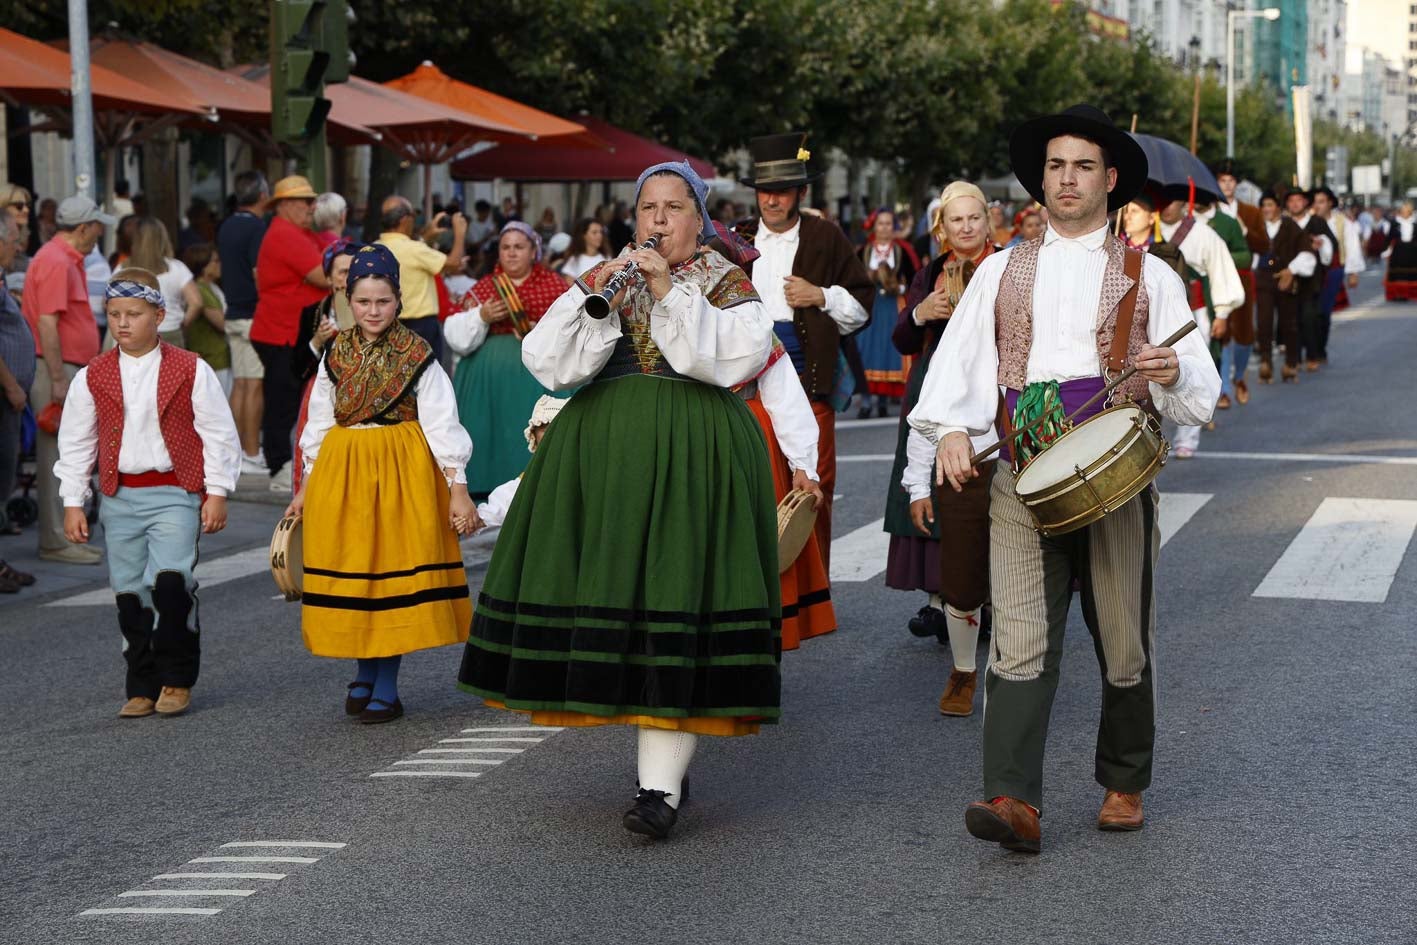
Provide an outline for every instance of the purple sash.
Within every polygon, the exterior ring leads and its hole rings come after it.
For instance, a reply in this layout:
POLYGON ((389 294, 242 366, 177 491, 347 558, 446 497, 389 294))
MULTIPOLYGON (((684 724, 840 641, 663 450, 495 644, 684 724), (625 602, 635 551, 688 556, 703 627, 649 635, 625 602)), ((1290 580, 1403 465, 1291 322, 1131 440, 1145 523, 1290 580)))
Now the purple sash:
MULTIPOLYGON (((1064 417, 1069 415, 1105 387, 1105 380, 1100 375, 1060 382, 1059 391, 1062 400, 1064 417)), ((1105 409, 1107 404, 1105 399, 1100 399, 1072 421, 1076 426, 1105 409)), ((1021 392, 1010 388, 1005 390, 1005 405, 1010 421, 1014 415, 1021 392)), ((1012 464, 1013 455, 1010 443, 1003 446, 1000 451, 1000 457, 1012 464)))

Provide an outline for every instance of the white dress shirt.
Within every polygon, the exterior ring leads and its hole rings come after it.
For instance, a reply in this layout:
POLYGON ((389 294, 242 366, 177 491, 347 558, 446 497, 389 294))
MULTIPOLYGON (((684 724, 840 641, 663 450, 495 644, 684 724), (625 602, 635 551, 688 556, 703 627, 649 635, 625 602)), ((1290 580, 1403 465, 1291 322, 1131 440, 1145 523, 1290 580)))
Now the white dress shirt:
MULTIPOLYGON (((792 275, 792 268, 799 245, 801 224, 799 219, 791 228, 779 234, 760 221, 753 246, 762 254, 753 264, 753 284, 774 322, 791 322, 795 314, 785 299, 784 279, 792 275)), ((824 311, 836 322, 840 335, 848 335, 867 323, 870 315, 844 287, 834 286, 821 286, 825 299, 824 311)))
MULTIPOLYGON (((672 369, 688 378, 718 387, 734 387, 754 378, 765 366, 772 344, 772 322, 762 301, 747 301, 724 310, 709 304, 699 288, 681 283, 673 286, 664 298, 655 302, 650 313, 650 337, 672 369)), ((521 342, 523 366, 546 388, 557 391, 575 388, 595 378, 608 362, 622 333, 619 317, 594 318, 584 313, 585 292, 577 283, 559 297, 521 342)))
POLYGON ((1340 216, 1338 220, 1337 234, 1343 245, 1343 262, 1345 273, 1350 274, 1356 274, 1364 272, 1366 268, 1366 262, 1361 239, 1360 228, 1356 222, 1340 216))
MULTIPOLYGON (((1218 320, 1227 319, 1232 310, 1244 302, 1244 289, 1226 243, 1204 220, 1197 218, 1179 248, 1188 266, 1209 281, 1212 308, 1218 320)), ((1162 237, 1170 243, 1183 221, 1172 224, 1160 223, 1162 237)))
MULTIPOLYGON (((434 365, 422 371, 415 389, 418 422, 439 469, 455 468, 454 483, 466 483, 465 468, 472 455, 473 445, 466 430, 459 421, 455 391, 446 372, 434 365)), ((305 475, 309 475, 314 466, 324 437, 335 424, 333 401, 334 386, 327 369, 327 360, 321 359, 309 402, 307 420, 300 439, 305 475)), ((355 429, 379 424, 356 424, 355 429)))
MULTIPOLYGON (((918 404, 909 416, 909 424, 933 444, 950 432, 967 432, 971 437, 987 435, 995 419, 1000 395, 994 309, 1000 281, 1012 249, 986 257, 974 274, 931 361, 918 404)), ((1060 236, 1049 224, 1039 252, 1034 288, 1032 345, 1027 364, 1026 382, 1064 381, 1102 375, 1096 339, 1102 282, 1109 255, 1105 250, 1106 226, 1076 239, 1060 236)), ((1149 386, 1152 402, 1161 413, 1181 424, 1206 423, 1212 416, 1221 381, 1202 334, 1192 331, 1177 344, 1180 377, 1169 389, 1152 382, 1149 386)), ((1155 346, 1193 319, 1183 282, 1166 263, 1149 255, 1143 257, 1143 274, 1149 297, 1148 341, 1155 346)))
MULTIPOLYGON (((124 411, 124 424, 118 459, 119 474, 172 471, 174 467, 160 430, 157 391, 161 356, 160 346, 139 357, 118 352, 124 411)), ((202 441, 205 489, 209 495, 225 496, 234 490, 240 473, 242 453, 235 422, 217 375, 204 361, 197 360, 191 396, 195 429, 202 441)), ((66 507, 81 507, 90 493, 89 481, 98 455, 99 436, 96 404, 87 383, 87 367, 80 369, 70 384, 58 437, 60 457, 53 470, 60 483, 60 494, 66 507)))
POLYGON ((758 377, 758 391, 762 403, 771 420, 779 448, 787 459, 791 470, 803 470, 812 481, 820 481, 817 469, 819 428, 809 400, 806 395, 789 358, 782 357, 758 377))
MULTIPOLYGON (((1313 275, 1317 265, 1317 260, 1313 253, 1308 251, 1303 251, 1296 255, 1290 262, 1288 268, 1293 275, 1300 278, 1306 278, 1313 275)), ((1268 237, 1272 243, 1282 224, 1282 218, 1271 221, 1267 220, 1265 226, 1268 237)))
POLYGON ((496 487, 490 494, 486 502, 477 506, 479 516, 488 528, 500 527, 504 522, 520 483, 521 479, 520 475, 496 487))
POLYGON ((1218 210, 1225 213, 1239 222, 1243 234, 1248 234, 1248 228, 1239 213, 1239 199, 1226 202, 1223 200, 1215 205, 1218 210))
MULTIPOLYGON (((1318 256, 1320 262, 1325 266, 1331 265, 1335 247, 1325 234, 1319 237, 1321 241, 1319 245, 1318 256)), ((1302 231, 1306 228, 1313 215, 1312 213, 1305 213, 1302 217, 1294 218, 1296 223, 1302 231)), ((1305 233, 1306 239, 1312 238, 1312 234, 1305 233)))

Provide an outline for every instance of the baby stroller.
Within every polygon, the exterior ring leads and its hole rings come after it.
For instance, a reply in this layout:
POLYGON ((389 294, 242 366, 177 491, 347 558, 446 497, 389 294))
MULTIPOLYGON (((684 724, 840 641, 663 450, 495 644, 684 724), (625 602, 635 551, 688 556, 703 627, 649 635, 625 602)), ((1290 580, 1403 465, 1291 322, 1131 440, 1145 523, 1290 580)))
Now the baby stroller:
MULTIPOLYGON (((0 503, 0 533, 8 533, 13 525, 23 528, 33 524, 37 521, 39 509, 37 498, 31 493, 37 488, 37 467, 36 450, 37 428, 34 412, 27 405, 21 420, 21 439, 16 480, 16 492, 0 503)), ((99 497, 95 490, 85 505, 86 516, 91 525, 97 520, 99 497)))

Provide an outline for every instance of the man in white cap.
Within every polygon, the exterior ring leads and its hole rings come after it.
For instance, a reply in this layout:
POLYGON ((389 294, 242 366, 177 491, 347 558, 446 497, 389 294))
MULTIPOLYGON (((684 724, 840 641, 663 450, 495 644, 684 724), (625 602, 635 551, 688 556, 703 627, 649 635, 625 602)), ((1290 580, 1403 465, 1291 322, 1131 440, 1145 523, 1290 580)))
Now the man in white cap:
POLYGON ((62 505, 53 468, 58 458, 57 419, 46 423, 45 410, 50 404, 63 405, 71 378, 101 351, 98 330, 89 297, 85 258, 103 236, 104 227, 116 223, 87 196, 77 194, 62 201, 56 214, 57 232, 30 260, 21 308, 36 343, 38 365, 30 392, 30 404, 40 420, 36 446, 39 513, 39 556, 45 560, 76 564, 99 564, 103 553, 88 546, 70 543, 64 535, 62 505))

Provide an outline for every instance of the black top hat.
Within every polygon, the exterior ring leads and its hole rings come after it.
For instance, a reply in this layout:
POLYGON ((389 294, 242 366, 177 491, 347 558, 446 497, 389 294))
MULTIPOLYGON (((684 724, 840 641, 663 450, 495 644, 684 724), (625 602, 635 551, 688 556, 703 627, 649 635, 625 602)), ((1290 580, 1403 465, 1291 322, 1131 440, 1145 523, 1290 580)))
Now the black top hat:
POLYGON ((1328 197, 1331 204, 1336 207, 1339 203, 1338 197, 1331 188, 1325 185, 1320 185, 1311 189, 1308 193, 1309 201, 1312 204, 1315 197, 1319 194, 1323 194, 1328 197))
POLYGON ((771 191, 795 189, 821 179, 822 173, 809 174, 807 163, 812 154, 804 148, 808 133, 794 132, 756 137, 750 140, 749 149, 753 162, 752 177, 739 179, 741 184, 754 189, 771 191))
POLYGON ((1010 161, 1015 175, 1033 198, 1041 203, 1045 202, 1042 184, 1047 145, 1052 139, 1066 135, 1078 136, 1094 141, 1107 150, 1118 173, 1117 183, 1108 196, 1107 208, 1110 213, 1129 203, 1147 181, 1148 163, 1142 147, 1125 132, 1115 126, 1105 112, 1093 106, 1079 103, 1058 114, 1031 119, 1018 127, 1010 139, 1010 161))

